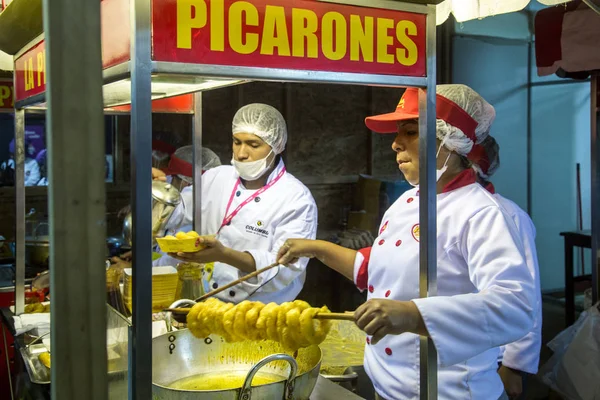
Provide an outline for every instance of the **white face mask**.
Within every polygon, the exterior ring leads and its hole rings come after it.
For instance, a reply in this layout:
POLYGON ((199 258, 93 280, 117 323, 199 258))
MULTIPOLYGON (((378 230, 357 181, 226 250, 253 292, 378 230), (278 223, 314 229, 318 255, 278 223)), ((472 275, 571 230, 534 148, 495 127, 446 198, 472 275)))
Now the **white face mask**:
MULTIPOLYGON (((451 153, 449 153, 441 169, 436 169, 436 182, 438 182, 442 175, 446 172, 447 168, 447 164, 451 153)), ((441 149, 444 143, 445 139, 440 143, 436 155, 436 163, 441 149)), ((420 185, 418 184, 410 184, 414 187, 418 187, 420 185)))
POLYGON ((267 160, 273 151, 272 149, 265 158, 256 161, 244 162, 236 161, 235 158, 232 158, 231 163, 235 168, 241 178, 247 181, 253 181, 258 179, 263 176, 265 172, 269 169, 272 163, 267 164, 267 160))
MULTIPOLYGON (((438 182, 442 175, 446 172, 447 168, 447 164, 451 153, 449 153, 441 169, 436 169, 436 182, 438 182)), ((445 137, 440 144, 440 145, 436 154, 436 163, 441 149, 446 139, 445 137)))

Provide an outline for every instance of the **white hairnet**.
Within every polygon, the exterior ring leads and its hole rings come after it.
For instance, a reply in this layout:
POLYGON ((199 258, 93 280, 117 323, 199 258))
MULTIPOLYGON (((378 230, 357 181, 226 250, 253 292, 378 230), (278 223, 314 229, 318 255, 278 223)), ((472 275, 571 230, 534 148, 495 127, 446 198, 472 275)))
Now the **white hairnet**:
MULTIPOLYGON (((210 169, 221 165, 221 162, 218 156, 211 150, 209 148, 203 147, 202 150, 202 169, 206 171, 210 169)), ((173 155, 180 159, 189 163, 193 165, 194 150, 192 145, 189 145, 178 148, 173 155)), ((183 175, 178 175, 178 177, 187 182, 192 184, 192 177, 188 177, 183 175)))
POLYGON ((202 152, 202 158, 203 168, 205 171, 216 167, 220 166, 221 164, 220 158, 211 150, 209 148, 203 147, 202 152))
POLYGON ((232 129, 232 134, 243 133, 253 134, 259 137, 271 147, 275 154, 280 154, 284 151, 287 141, 287 128, 285 120, 279 111, 273 107, 265 104, 254 103, 245 106, 239 109, 233 118, 232 129))
POLYGON ((483 141, 480 145, 483 147, 486 156, 489 163, 488 169, 486 173, 482 170, 480 166, 473 162, 473 168, 482 179, 486 180, 490 178, 496 171, 500 167, 499 150, 499 146, 495 139, 492 136, 488 135, 483 141))
MULTIPOLYGON (((495 109, 484 98, 468 86, 460 84, 450 84, 446 85, 437 85, 436 89, 436 93, 450 100, 456 104, 469 114, 478 124, 475 130, 475 134, 477 139, 476 143, 479 144, 488 136, 491 125, 495 118, 495 109)), ((440 119, 436 119, 436 134, 437 138, 443 141, 446 148, 459 154, 465 156, 472 150, 473 143, 461 130, 440 119)))

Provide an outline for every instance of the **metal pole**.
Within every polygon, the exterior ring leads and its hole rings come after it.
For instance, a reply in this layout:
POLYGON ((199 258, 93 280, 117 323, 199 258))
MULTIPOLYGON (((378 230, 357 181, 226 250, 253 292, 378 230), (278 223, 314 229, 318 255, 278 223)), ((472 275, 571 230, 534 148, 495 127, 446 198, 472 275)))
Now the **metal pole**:
POLYGON ((15 111, 15 152, 14 156, 15 166, 15 192, 16 202, 15 206, 16 216, 15 220, 16 224, 15 251, 16 255, 15 280, 15 312, 17 316, 24 312, 25 260, 25 203, 26 199, 25 195, 24 176, 24 159, 25 114, 23 109, 15 111))
POLYGON ((131 185, 132 212, 133 218, 132 247, 133 259, 133 277, 132 282, 133 312, 131 336, 130 340, 131 348, 129 375, 129 399, 147 400, 152 398, 152 275, 151 269, 152 239, 152 212, 151 169, 152 165, 151 150, 152 115, 151 100, 151 2, 147 0, 131 0, 131 84, 131 185))
MULTIPOLYGON (((419 91, 419 162, 420 166, 419 177, 419 221, 420 225, 419 262, 420 273, 419 284, 420 298, 437 296, 436 223, 437 219, 436 198, 436 66, 436 39, 435 6, 428 6, 427 22, 427 92, 419 91)), ((421 337, 420 348, 420 398, 428 400, 437 399, 437 353, 431 338, 421 337)))
POLYGON ((201 91, 194 94, 193 137, 194 159, 193 181, 194 215, 194 230, 199 233, 201 232, 202 196, 202 172, 203 168, 202 149, 202 95, 201 91))
POLYGON ((527 48, 528 49, 527 76, 527 119, 527 142, 526 147, 527 157, 526 164, 527 186, 527 213, 532 216, 532 160, 532 138, 533 128, 532 111, 533 107, 532 100, 532 88, 533 46, 533 42, 529 41, 527 48))
POLYGON ((598 265, 600 261, 600 256, 598 252, 600 248, 600 161, 600 116, 598 100, 598 86, 600 81, 600 77, 598 73, 593 73, 591 81, 590 103, 591 105, 591 203, 592 225, 592 257, 596 257, 592 261, 592 305, 598 301, 598 297, 600 285, 598 270, 598 265))
POLYGON ((44 0, 43 5, 46 48, 47 100, 49 203, 50 230, 51 312, 51 342, 52 347, 51 394, 53 399, 79 399, 104 400, 108 398, 106 336, 106 293, 104 264, 106 253, 105 192, 105 139, 102 92, 102 70, 99 2, 72 0, 44 0))

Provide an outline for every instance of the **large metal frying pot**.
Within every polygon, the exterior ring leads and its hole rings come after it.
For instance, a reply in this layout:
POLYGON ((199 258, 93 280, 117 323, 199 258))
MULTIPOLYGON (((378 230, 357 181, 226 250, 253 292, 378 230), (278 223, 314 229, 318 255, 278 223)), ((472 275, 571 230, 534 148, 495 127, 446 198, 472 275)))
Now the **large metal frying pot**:
POLYGON ((153 379, 153 400, 285 400, 289 399, 308 400, 318 378, 321 361, 321 349, 317 346, 300 349, 295 360, 298 368, 297 375, 290 363, 294 364, 294 359, 285 352, 279 344, 272 341, 227 343, 219 336, 212 336, 205 340, 198 340, 186 329, 167 333, 153 339, 153 359, 152 363, 153 379), (246 383, 249 384, 248 373, 264 373, 281 377, 281 381, 260 386, 226 390, 179 390, 168 387, 173 383, 185 378, 209 374, 217 374, 228 375, 232 373, 239 373, 246 377, 246 383), (277 361, 268 363, 270 355, 277 361))
POLYGON ((49 264, 50 249, 49 248, 49 236, 37 236, 35 237, 30 237, 26 238, 25 243, 25 261, 27 265, 35 267, 44 268, 48 268, 49 264))

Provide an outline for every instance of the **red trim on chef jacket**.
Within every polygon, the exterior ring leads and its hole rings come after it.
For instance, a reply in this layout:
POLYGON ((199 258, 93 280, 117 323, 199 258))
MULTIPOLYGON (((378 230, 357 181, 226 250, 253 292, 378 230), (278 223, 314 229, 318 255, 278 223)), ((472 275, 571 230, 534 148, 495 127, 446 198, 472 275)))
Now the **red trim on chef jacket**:
POLYGON ((469 185, 477 182, 477 173, 472 169, 470 168, 465 170, 458 175, 444 187, 442 193, 446 193, 469 185))
MULTIPOLYGON (((477 173, 472 169, 467 169, 462 172, 444 187, 443 194, 477 182, 477 173)), ((368 264, 369 264, 372 247, 357 250, 364 257, 356 276, 356 285, 360 291, 367 289, 368 285, 368 264)), ((493 186, 490 182, 489 187, 490 185, 493 191, 493 186)))
POLYGON ((364 257, 361 266, 360 264, 359 270, 356 277, 356 285, 360 291, 367 289, 368 283, 368 266, 370 258, 372 247, 367 247, 369 248, 364 248, 357 251, 364 257))
POLYGON ((491 182, 487 182, 485 186, 485 189, 489 191, 491 194, 495 194, 495 189, 494 185, 491 182))

